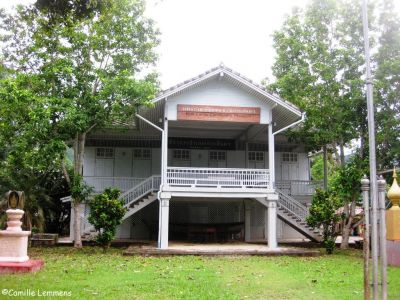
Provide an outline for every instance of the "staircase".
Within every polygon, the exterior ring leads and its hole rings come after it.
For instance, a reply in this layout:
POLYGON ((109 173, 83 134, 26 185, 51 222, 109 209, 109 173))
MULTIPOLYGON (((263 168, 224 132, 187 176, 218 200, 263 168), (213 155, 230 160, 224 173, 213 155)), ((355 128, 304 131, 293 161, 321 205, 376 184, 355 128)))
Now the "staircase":
POLYGON ((306 219, 308 215, 308 210, 303 204, 299 202, 291 196, 290 196, 278 189, 275 189, 279 196, 279 200, 277 203, 278 208, 277 213, 278 217, 286 223, 313 241, 319 242, 322 241, 323 236, 319 229, 314 229, 307 225, 306 219))
MULTIPOLYGON (((157 199, 157 192, 159 189, 161 182, 161 176, 157 175, 152 175, 154 176, 149 177, 122 194, 119 199, 123 200, 124 206, 128 210, 122 219, 122 221, 126 219, 145 207, 153 202, 157 199)), ((92 224, 90 224, 88 220, 88 216, 89 212, 85 212, 85 217, 83 220, 83 231, 82 238, 87 239, 91 239, 97 234, 92 224)))
POLYGON ((159 176, 153 175, 132 188, 121 195, 120 198, 124 203, 124 208, 125 206, 128 210, 124 216, 122 220, 124 220, 156 200, 157 198, 157 192, 159 189, 161 182, 161 177, 159 176))
MULTIPOLYGON (((313 241, 322 241, 322 233, 317 229, 313 229, 307 225, 306 220, 308 213, 308 209, 301 203, 291 196, 280 189, 276 188, 275 191, 279 196, 279 200, 277 203, 277 214, 280 219, 313 241)), ((120 198, 128 210, 122 220, 126 219, 153 202, 157 199, 157 192, 159 189, 161 182, 161 176, 157 175, 154 175, 142 181, 121 195, 120 198)), ((83 236, 87 238, 95 235, 95 231, 92 225, 88 221, 86 216, 84 222, 84 232, 83 236)), ((265 206, 267 206, 267 200, 260 198, 255 199, 265 206)))

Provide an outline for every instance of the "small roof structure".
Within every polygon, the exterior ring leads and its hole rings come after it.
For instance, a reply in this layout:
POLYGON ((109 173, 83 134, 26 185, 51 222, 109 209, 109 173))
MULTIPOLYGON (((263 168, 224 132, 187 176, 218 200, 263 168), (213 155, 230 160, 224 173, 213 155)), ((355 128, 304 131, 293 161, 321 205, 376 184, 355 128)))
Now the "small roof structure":
MULTIPOLYGON (((159 93, 152 101, 154 103, 154 107, 150 108, 146 107, 141 107, 139 110, 139 114, 145 117, 152 122, 157 124, 164 114, 164 104, 169 98, 189 90, 205 84, 210 81, 219 78, 228 82, 252 95, 257 99, 266 103, 273 107, 273 120, 275 123, 275 130, 278 130, 287 126, 301 119, 302 113, 298 107, 291 103, 269 92, 263 87, 257 84, 248 78, 237 72, 221 64, 217 67, 211 69, 190 79, 176 85, 159 93)), ((141 128, 149 125, 140 120, 136 120, 141 128)))

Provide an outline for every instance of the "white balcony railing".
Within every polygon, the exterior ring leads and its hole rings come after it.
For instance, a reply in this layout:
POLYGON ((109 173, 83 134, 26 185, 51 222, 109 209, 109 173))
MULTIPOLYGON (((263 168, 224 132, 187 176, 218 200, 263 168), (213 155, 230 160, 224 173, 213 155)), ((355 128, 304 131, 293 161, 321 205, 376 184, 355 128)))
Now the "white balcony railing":
POLYGON ((167 167, 167 184, 172 187, 187 187, 224 188, 262 188, 271 189, 272 187, 270 181, 270 174, 268 169, 244 169, 222 168, 200 168, 178 167, 167 167))
POLYGON ((94 188, 94 192, 97 193, 103 192, 105 188, 112 187, 116 187, 122 191, 123 192, 124 192, 139 184, 141 182, 147 178, 120 177, 109 177, 89 176, 85 176, 84 179, 86 183, 94 188))
POLYGON ((288 195, 313 195, 316 189, 317 188, 321 188, 323 187, 323 183, 322 181, 300 180, 284 180, 282 181, 278 181, 275 183, 275 187, 282 191, 284 193, 288 195))

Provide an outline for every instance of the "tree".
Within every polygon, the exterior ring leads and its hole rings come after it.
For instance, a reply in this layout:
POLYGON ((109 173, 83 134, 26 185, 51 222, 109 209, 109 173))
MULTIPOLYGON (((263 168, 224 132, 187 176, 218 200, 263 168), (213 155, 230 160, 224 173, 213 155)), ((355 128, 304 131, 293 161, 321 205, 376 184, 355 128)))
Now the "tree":
MULTIPOLYGON (((360 180, 366 171, 363 165, 368 153, 368 133, 364 73, 365 75, 364 42, 360 3, 356 0, 313 0, 304 11, 296 10, 287 19, 280 30, 274 34, 274 46, 277 52, 277 59, 273 67, 273 73, 277 80, 269 87, 283 97, 293 102, 306 112, 307 118, 302 128, 289 136, 298 140, 316 150, 327 145, 335 152, 335 165, 340 167, 331 183, 334 195, 342 202, 343 211, 342 222, 343 248, 347 248, 350 231, 357 225, 354 221, 355 209, 360 193, 360 180), (344 146, 355 138, 360 141, 359 157, 346 164, 344 158, 344 146), (340 153, 336 150, 339 145, 340 153)), ((395 11, 392 0, 383 0, 378 8, 370 5, 368 13, 380 15, 379 19, 370 18, 370 27, 373 31, 371 40, 374 68, 377 105, 377 152, 378 164, 383 168, 399 161, 400 145, 400 89, 399 85, 400 63, 400 47, 399 18, 395 11)), ((319 164, 313 169, 318 171, 319 164)))
POLYGON ((120 191, 114 188, 108 188, 101 194, 96 196, 90 203, 90 210, 89 221, 95 228, 98 233, 97 236, 97 242, 105 248, 103 249, 109 248, 111 242, 115 235, 117 226, 121 224, 122 219, 125 214, 127 210, 123 205, 123 202, 119 199, 120 191))
POLYGON ((323 231, 323 240, 324 246, 328 254, 332 254, 334 250, 335 246, 335 241, 338 234, 336 228, 341 218, 337 211, 340 206, 340 201, 335 194, 330 191, 326 191, 319 189, 317 189, 313 197, 312 204, 310 208, 309 215, 307 218, 307 224, 314 228, 318 228, 322 227, 323 231))
POLYGON ((100 12, 104 9, 110 4, 110 0, 77 0, 73 1, 65 0, 37 0, 34 5, 38 9, 44 12, 52 18, 57 18, 67 15, 73 14, 75 18, 86 18, 92 14, 100 12))
MULTIPOLYGON (((3 46, 2 53, 7 68, 17 73, 26 74, 25 88, 41 99, 45 99, 46 119, 52 128, 52 143, 56 142, 63 146, 61 157, 69 143, 74 149, 74 162, 73 167, 75 178, 82 178, 86 137, 92 130, 116 123, 132 122, 135 109, 140 105, 149 105, 158 88, 155 74, 139 77, 156 59, 154 48, 158 43, 158 33, 152 21, 143 16, 145 6, 142 0, 114 0, 88 13, 77 14, 75 9, 67 9, 56 12, 36 6, 18 7, 15 14, 2 14, 0 28, 4 33, 2 37, 3 46)), ((75 216, 74 225, 75 247, 81 247, 80 221, 82 196, 76 195, 73 202, 75 216)), ((68 173, 64 167, 64 174, 72 189, 78 190, 73 184, 83 185, 75 180, 70 179, 68 173)))
POLYGON ((359 155, 356 155, 336 172, 332 181, 332 191, 340 201, 341 205, 341 208, 343 208, 341 222, 342 222, 341 231, 342 238, 341 247, 343 250, 348 248, 349 237, 352 230, 360 224, 360 222, 356 222, 355 217, 356 205, 362 205, 361 194, 361 186, 360 179, 363 175, 368 174, 368 165, 366 161, 361 159, 359 155))
MULTIPOLYGON (((321 155, 317 155, 311 158, 312 163, 311 170, 311 176, 313 180, 322 180, 324 179, 323 156, 321 155)), ((327 161, 328 163, 328 183, 329 183, 334 172, 335 164, 333 160, 332 156, 330 156, 327 161)))
POLYGON ((13 77, 6 77, 0 80, 0 97, 1 101, 0 114, 0 150, 3 154, 0 164, 0 194, 12 189, 24 191, 26 196, 25 211, 22 225, 30 231, 33 227, 42 232, 50 223, 58 223, 61 212, 59 198, 55 199, 54 194, 57 189, 65 189, 65 180, 59 170, 60 162, 60 150, 64 149, 64 144, 51 139, 52 125, 48 122, 46 105, 43 98, 37 96, 28 89, 24 88, 27 76, 20 75, 13 77))
POLYGON ((379 168, 384 169, 388 169, 400 162, 400 87, 398 83, 400 82, 400 20, 392 0, 384 0, 381 5, 381 12, 378 19, 379 23, 378 26, 380 34, 379 39, 379 47, 378 51, 374 57, 376 63, 375 80, 374 85, 377 110, 376 116, 377 122, 377 163, 379 168))
MULTIPOLYGON (((307 113, 307 118, 301 130, 291 134, 290 138, 300 140, 311 149, 317 150, 329 144, 335 155, 336 165, 344 165, 344 146, 353 139, 358 139, 360 143, 359 155, 364 159, 368 152, 368 133, 364 73, 365 75, 364 42, 360 4, 358 0, 312 0, 305 10, 295 9, 282 26, 274 35, 274 47, 277 53, 277 57, 272 69, 276 80, 268 87, 274 92, 297 105, 307 113), (335 149, 340 148, 340 153, 335 149)), ((399 161, 400 145, 400 90, 398 86, 400 69, 400 48, 399 17, 394 8, 393 0, 380 0, 377 5, 373 4, 369 6, 369 14, 380 18, 370 18, 372 53, 376 53, 372 60, 377 108, 377 149, 378 163, 381 168, 387 168, 391 164, 399 161)))
MULTIPOLYGON (((301 130, 289 136, 290 138, 301 140, 304 144, 309 145, 309 150, 318 150, 329 143, 336 152, 336 145, 343 147, 345 143, 356 136, 356 131, 352 123, 355 118, 354 114, 349 116, 351 102, 348 95, 346 82, 354 78, 355 71, 362 63, 357 66, 349 66, 346 62, 348 55, 340 43, 343 33, 348 21, 343 17, 341 3, 331 0, 313 0, 304 12, 298 9, 294 10, 293 14, 287 18, 281 29, 274 34, 274 47, 277 53, 277 58, 272 68, 276 81, 268 87, 275 92, 297 105, 306 112, 307 118, 301 130)), ((341 163, 344 159, 342 150, 340 156, 335 153, 337 163, 341 163)))
MULTIPOLYGON (((59 197, 65 196, 68 191, 65 179, 57 166, 51 163, 45 168, 39 168, 39 165, 31 158, 37 154, 30 152, 13 152, 17 149, 10 151, 4 160, 0 162, 0 195, 4 195, 4 193, 10 190, 23 190, 25 194, 25 198, 24 215, 22 220, 23 224, 23 228, 30 231, 34 228, 40 232, 57 232, 61 233, 65 225, 65 211, 59 197)), ((2 210, 0 207, 0 214, 3 214, 2 220, 5 221, 5 217, 4 213, 7 207, 5 202, 2 210)))

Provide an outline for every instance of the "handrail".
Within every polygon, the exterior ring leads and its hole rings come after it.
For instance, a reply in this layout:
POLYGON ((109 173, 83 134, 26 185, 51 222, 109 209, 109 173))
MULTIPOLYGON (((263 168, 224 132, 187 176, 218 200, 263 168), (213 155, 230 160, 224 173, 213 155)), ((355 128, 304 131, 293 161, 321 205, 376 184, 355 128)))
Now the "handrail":
POLYGON ((323 182, 321 181, 305 180, 281 180, 275 182, 275 187, 283 191, 288 195, 305 195, 309 196, 314 194, 315 190, 319 187, 322 188, 323 184, 323 182))
POLYGON ((100 193, 98 192, 103 192, 104 189, 108 187, 116 187, 124 192, 130 189, 140 183, 147 178, 125 177, 102 176, 83 176, 86 183, 93 187, 95 192, 100 193))
POLYGON ((228 188, 271 188, 270 174, 268 169, 252 169, 220 168, 207 168, 175 167, 167 167, 167 185, 174 186, 190 187, 194 188, 199 187, 228 188))
POLYGON ((131 204, 145 196, 147 194, 151 192, 158 191, 161 183, 161 176, 159 175, 154 175, 144 180, 140 183, 124 193, 120 196, 120 199, 123 200, 124 204, 125 207, 129 207, 131 204))
POLYGON ((257 172, 264 171, 270 171, 267 169, 258 169, 240 168, 217 168, 199 167, 182 167, 168 166, 167 169, 170 170, 175 169, 186 170, 213 171, 239 171, 244 172, 253 171, 257 172))
POLYGON ((279 197, 278 206, 282 206, 284 208, 290 213, 294 215, 295 217, 301 221, 305 221, 308 215, 308 209, 302 204, 292 197, 288 195, 287 195, 277 188, 276 191, 278 193, 279 197))

